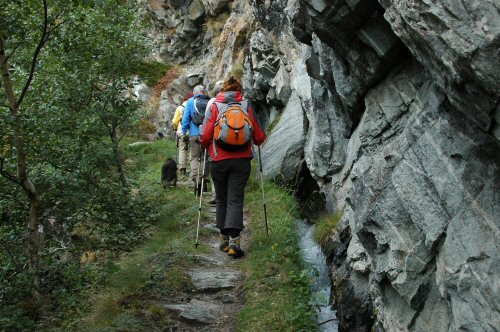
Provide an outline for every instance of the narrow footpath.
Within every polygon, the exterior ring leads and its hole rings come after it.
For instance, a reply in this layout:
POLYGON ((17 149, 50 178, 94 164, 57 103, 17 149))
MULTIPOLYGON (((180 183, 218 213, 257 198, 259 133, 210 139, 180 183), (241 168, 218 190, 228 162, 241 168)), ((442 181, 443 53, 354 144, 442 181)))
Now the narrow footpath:
MULTIPOLYGON (((203 209, 208 209, 209 218, 200 218, 200 233, 209 235, 199 237, 199 247, 209 248, 201 254, 196 254, 191 258, 198 264, 192 264, 192 268, 187 268, 186 274, 191 278, 192 288, 189 293, 184 293, 178 300, 164 304, 166 309, 171 313, 171 318, 179 325, 170 327, 168 331, 234 331, 236 319, 239 311, 243 305, 243 296, 242 287, 245 277, 238 267, 239 263, 246 258, 233 259, 219 249, 219 232, 215 225, 215 206, 207 204, 209 199, 207 194, 202 200, 203 209)), ((249 236, 247 216, 245 214, 245 229, 242 233, 242 248, 248 248, 248 240, 249 236)))
POLYGON ((262 184, 254 169, 246 188, 244 226, 241 243, 246 255, 235 260, 219 249, 219 232, 215 225, 215 207, 209 204, 212 193, 203 193, 198 245, 195 249, 199 201, 194 198, 192 181, 179 181, 176 188, 171 187, 163 189, 159 181, 161 167, 165 159, 175 153, 175 145, 166 140, 150 143, 130 144, 127 151, 126 166, 137 171, 134 192, 145 197, 155 209, 156 217, 153 224, 145 224, 143 231, 144 241, 129 251, 106 259, 105 254, 100 254, 101 260, 87 264, 85 268, 93 272, 97 281, 86 291, 85 311, 77 312, 80 316, 65 323, 66 330, 83 331, 199 331, 313 331, 318 329, 314 310, 311 304, 311 280, 301 256, 296 229, 298 210, 296 202, 287 190, 270 183, 266 184, 270 237, 266 232, 267 223, 262 208, 262 184))

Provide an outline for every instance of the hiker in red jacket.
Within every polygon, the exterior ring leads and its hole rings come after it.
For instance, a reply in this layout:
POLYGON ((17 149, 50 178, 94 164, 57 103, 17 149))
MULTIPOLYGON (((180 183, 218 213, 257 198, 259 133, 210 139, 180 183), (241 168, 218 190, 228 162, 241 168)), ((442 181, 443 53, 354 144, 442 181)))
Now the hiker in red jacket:
POLYGON ((242 86, 240 80, 230 76, 224 83, 222 91, 216 97, 215 103, 207 111, 202 127, 201 144, 208 149, 211 158, 210 171, 216 194, 216 223, 221 232, 221 240, 220 249, 226 252, 233 258, 238 258, 244 255, 244 251, 240 248, 240 233, 243 228, 243 212, 244 190, 251 172, 251 160, 253 156, 252 142, 256 145, 261 145, 266 138, 254 116, 253 111, 246 101, 242 101, 242 86))

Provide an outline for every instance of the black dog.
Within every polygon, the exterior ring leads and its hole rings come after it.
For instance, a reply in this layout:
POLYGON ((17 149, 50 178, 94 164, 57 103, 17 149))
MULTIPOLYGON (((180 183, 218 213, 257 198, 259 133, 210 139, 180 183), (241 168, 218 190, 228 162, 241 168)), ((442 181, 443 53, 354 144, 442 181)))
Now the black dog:
POLYGON ((161 179, 161 183, 162 181, 163 188, 166 188, 169 183, 172 183, 174 187, 176 187, 177 177, 177 165, 175 161, 171 158, 168 158, 164 163, 162 166, 161 179))

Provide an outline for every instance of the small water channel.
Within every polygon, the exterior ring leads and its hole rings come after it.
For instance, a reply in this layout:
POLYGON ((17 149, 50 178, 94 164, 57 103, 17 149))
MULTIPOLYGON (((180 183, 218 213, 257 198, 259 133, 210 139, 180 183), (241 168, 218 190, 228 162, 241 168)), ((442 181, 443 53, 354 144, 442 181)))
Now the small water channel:
POLYGON ((303 258, 308 267, 310 276, 314 278, 311 291, 312 300, 317 312, 317 319, 319 326, 321 332, 338 332, 338 321, 336 317, 336 311, 332 309, 330 301, 331 295, 331 281, 325 255, 323 253, 320 247, 313 239, 314 225, 310 225, 303 220, 298 220, 297 223, 298 232, 300 240, 299 245, 303 258))

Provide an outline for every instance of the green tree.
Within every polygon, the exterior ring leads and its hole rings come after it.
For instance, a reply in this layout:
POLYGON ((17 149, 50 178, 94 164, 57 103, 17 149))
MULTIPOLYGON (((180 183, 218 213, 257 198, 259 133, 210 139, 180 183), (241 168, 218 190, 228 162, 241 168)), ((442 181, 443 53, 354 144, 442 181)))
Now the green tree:
POLYGON ((20 276, 25 270, 23 260, 27 261, 31 292, 35 303, 35 319, 45 312, 41 308, 43 288, 42 271, 49 269, 40 265, 43 258, 50 262, 51 254, 44 248, 44 235, 53 225, 70 228, 80 220, 91 217, 106 221, 111 214, 118 219, 124 217, 130 196, 120 153, 120 143, 127 131, 141 115, 138 106, 129 93, 130 74, 134 72, 133 64, 141 61, 146 50, 142 30, 142 21, 138 14, 136 1, 117 0, 87 1, 37 0, 0 0, 0 62, 2 73, 0 101, 0 235, 7 239, 2 245, 5 258, 10 260, 5 275, 20 276), (26 243, 27 252, 17 252, 13 247, 26 243), (26 219, 28 227, 19 227, 26 219))
MULTIPOLYGON (((7 54, 8 48, 8 42, 9 38, 14 32, 12 28, 15 24, 3 26, 0 35, 0 62, 6 98, 10 112, 12 133, 3 136, 11 137, 15 148, 13 152, 15 156, 16 164, 16 174, 9 171, 5 165, 7 158, 3 156, 0 160, 0 174, 16 185, 22 188, 27 195, 30 205, 30 215, 28 223, 28 227, 31 233, 28 247, 29 255, 29 268, 33 275, 33 296, 38 301, 40 300, 38 271, 39 267, 39 250, 43 242, 42 232, 38 231, 42 207, 39 195, 35 186, 30 179, 28 172, 28 165, 25 146, 25 142, 24 123, 21 112, 24 110, 21 107, 29 89, 35 73, 41 50, 49 39, 52 32, 51 27, 55 30, 54 19, 49 18, 48 7, 46 0, 43 0, 43 22, 41 25, 39 40, 35 47, 31 57, 31 63, 28 69, 28 76, 24 81, 20 92, 16 91, 15 84, 10 74, 9 58, 11 57, 22 42, 13 37, 14 46, 10 48, 12 53, 7 54)), ((19 29, 21 33, 21 37, 27 34, 25 27, 21 26, 19 29)), ((6 17, 2 17, 2 21, 13 24, 6 17)), ((8 6, 5 13, 13 13, 8 10, 14 6, 8 6)))

